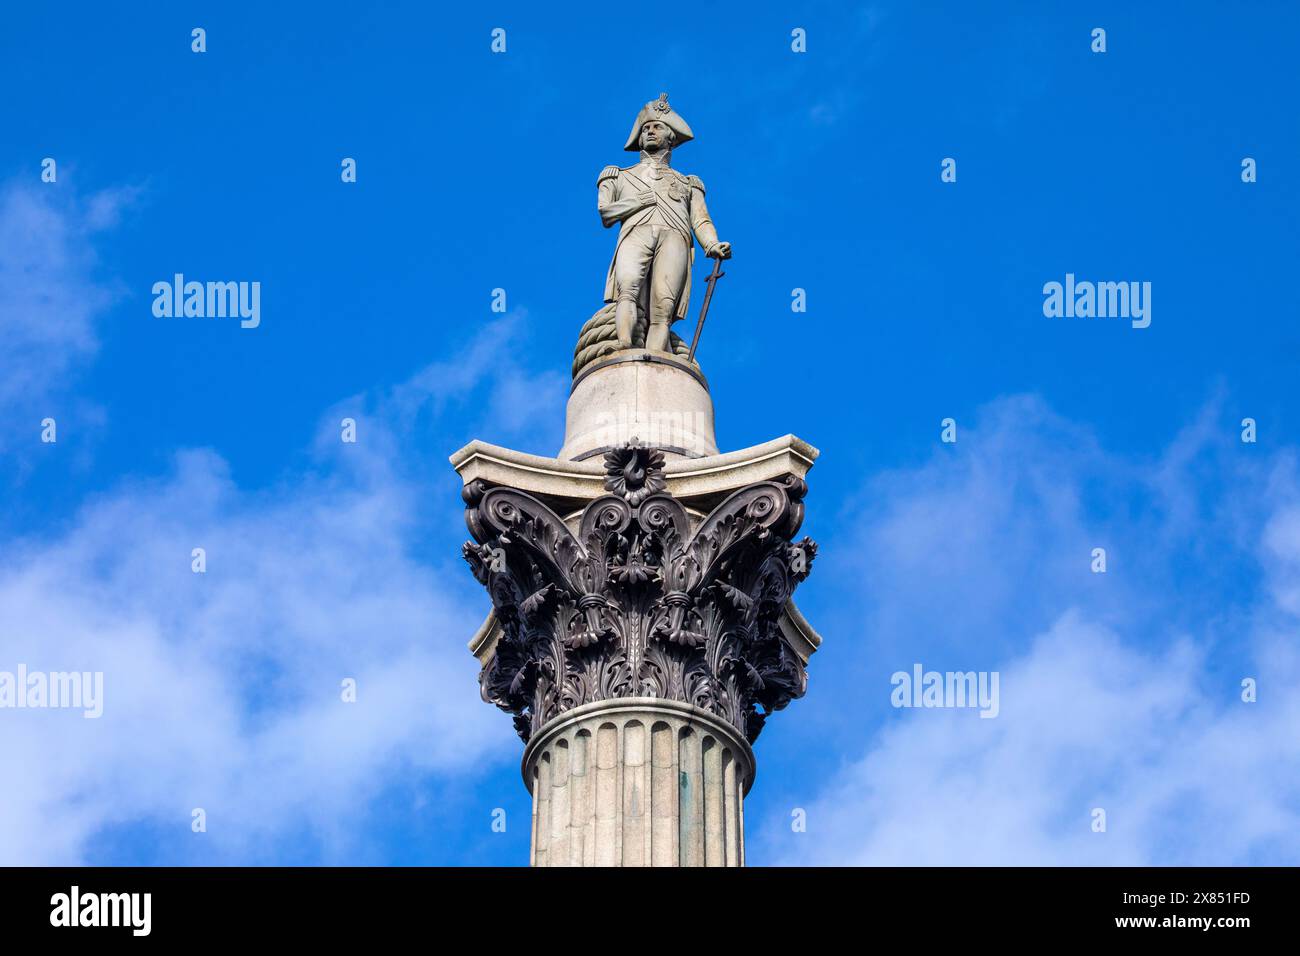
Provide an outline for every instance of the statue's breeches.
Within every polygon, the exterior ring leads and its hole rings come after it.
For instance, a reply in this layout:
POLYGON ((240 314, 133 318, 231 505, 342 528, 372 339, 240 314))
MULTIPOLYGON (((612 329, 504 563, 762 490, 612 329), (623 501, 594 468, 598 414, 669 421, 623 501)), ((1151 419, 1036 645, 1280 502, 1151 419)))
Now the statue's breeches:
POLYGON ((620 241, 614 263, 614 275, 620 309, 626 309, 641 300, 644 283, 649 282, 647 309, 650 327, 665 330, 677 317, 677 311, 689 277, 691 242, 678 231, 668 226, 646 223, 635 227, 620 241))

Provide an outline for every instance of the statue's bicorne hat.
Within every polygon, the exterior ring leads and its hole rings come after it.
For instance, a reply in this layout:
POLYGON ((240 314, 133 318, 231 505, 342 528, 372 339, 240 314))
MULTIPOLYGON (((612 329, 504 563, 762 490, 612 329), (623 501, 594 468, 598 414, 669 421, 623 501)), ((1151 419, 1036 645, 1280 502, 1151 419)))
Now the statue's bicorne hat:
POLYGON ((674 148, 694 138, 691 129, 684 119, 672 109, 667 100, 668 93, 661 93, 659 98, 646 104, 639 113, 625 146, 625 151, 640 151, 639 138, 641 130, 646 123, 655 120, 662 122, 674 132, 676 138, 674 148))

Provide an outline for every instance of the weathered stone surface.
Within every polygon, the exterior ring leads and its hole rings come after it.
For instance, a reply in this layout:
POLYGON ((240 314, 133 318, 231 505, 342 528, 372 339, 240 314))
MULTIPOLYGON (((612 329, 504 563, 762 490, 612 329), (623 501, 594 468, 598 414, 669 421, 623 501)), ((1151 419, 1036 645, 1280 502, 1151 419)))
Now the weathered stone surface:
POLYGON ((528 743, 522 765, 524 779, 533 797, 531 862, 535 866, 743 866, 743 799, 753 781, 755 768, 751 748, 732 726, 707 711, 684 703, 647 698, 628 698, 581 705, 550 722, 528 743))
POLYGON ((565 442, 557 457, 564 460, 580 460, 598 456, 633 439, 659 448, 668 457, 699 458, 717 455, 712 401, 704 377, 695 367, 678 358, 641 349, 614 352, 591 365, 575 378, 567 405, 565 442))
MULTIPOLYGON (((513 487, 540 499, 563 517, 571 514, 604 492, 605 468, 600 457, 577 462, 530 454, 475 440, 454 453, 449 460, 466 485, 482 480, 486 485, 513 487)), ((666 490, 690 509, 708 510, 743 486, 791 474, 803 479, 819 455, 818 449, 793 435, 787 435, 752 447, 698 459, 665 457, 664 474, 666 490)))

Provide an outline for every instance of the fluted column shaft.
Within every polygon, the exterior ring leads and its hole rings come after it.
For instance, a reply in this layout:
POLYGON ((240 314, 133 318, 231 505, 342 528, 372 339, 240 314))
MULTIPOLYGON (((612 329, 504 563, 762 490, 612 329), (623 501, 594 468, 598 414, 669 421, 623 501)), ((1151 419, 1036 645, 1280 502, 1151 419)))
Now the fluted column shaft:
POLYGON ((531 863, 535 866, 743 866, 743 800, 755 776, 752 749, 731 725, 702 709, 681 702, 655 698, 622 698, 585 704, 559 715, 541 728, 525 750, 522 770, 533 799, 531 863))

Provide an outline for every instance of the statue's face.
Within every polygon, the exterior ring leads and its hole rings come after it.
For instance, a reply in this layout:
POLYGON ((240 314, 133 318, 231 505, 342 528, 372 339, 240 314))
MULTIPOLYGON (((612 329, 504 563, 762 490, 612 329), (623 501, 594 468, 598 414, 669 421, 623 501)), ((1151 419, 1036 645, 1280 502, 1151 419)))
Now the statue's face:
POLYGON ((675 137, 672 131, 664 122, 653 120, 643 124, 640 136, 639 144, 642 149, 648 151, 653 151, 665 148, 671 148, 675 137))

